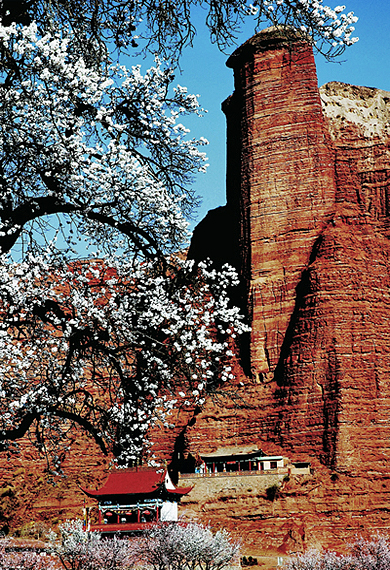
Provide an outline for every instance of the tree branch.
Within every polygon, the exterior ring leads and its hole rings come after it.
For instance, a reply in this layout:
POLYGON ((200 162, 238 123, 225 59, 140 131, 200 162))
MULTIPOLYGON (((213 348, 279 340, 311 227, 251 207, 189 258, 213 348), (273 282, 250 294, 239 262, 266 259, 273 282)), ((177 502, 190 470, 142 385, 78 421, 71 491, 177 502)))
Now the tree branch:
POLYGON ((94 439, 97 444, 98 444, 104 455, 108 455, 107 447, 103 439, 99 434, 99 430, 90 422, 87 419, 80 416, 76 413, 58 409, 52 408, 47 411, 57 417, 69 420, 79 425, 85 429, 94 439))
MULTIPOLYGON (((48 215, 62 213, 70 213, 75 212, 80 208, 72 204, 67 203, 54 196, 46 196, 32 199, 24 203, 17 207, 3 219, 2 235, 0 238, 0 249, 1 253, 6 253, 10 251, 22 233, 24 226, 30 221, 43 216, 48 215)), ((0 211, 0 218, 2 217, 0 211)))
POLYGON ((40 414, 36 413, 28 412, 21 421, 18 427, 8 430, 0 431, 0 440, 4 441, 9 440, 14 441, 23 437, 31 426, 34 420, 39 420, 40 414))
POLYGON ((131 238, 135 245, 144 253, 146 257, 151 257, 150 247, 154 249, 154 253, 160 258, 164 258, 163 254, 156 240, 152 238, 148 232, 138 227, 128 219, 126 222, 117 222, 114 218, 97 212, 89 211, 87 215, 89 219, 94 220, 111 227, 131 238), (138 236, 140 236, 150 245, 145 245, 138 236))
MULTIPOLYGON (((47 413, 51 414, 56 417, 66 419, 75 423, 84 428, 94 439, 104 454, 108 455, 107 447, 97 428, 90 422, 87 419, 80 416, 76 413, 58 409, 52 407, 47 410, 47 413)), ((39 421, 41 416, 39 413, 27 412, 21 421, 18 427, 7 430, 0 431, 0 441, 7 441, 5 440, 15 441, 25 436, 27 432, 35 420, 39 421)))

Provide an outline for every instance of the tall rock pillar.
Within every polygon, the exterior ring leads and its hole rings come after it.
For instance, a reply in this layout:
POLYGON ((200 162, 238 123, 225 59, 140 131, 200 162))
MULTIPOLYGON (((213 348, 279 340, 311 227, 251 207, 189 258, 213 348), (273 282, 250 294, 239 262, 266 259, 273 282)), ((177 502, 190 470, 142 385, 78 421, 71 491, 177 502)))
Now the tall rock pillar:
POLYGON ((310 46, 298 36, 270 28, 254 36, 234 52, 226 64, 234 70, 235 90, 232 96, 224 102, 223 109, 227 117, 227 204, 240 215, 241 274, 246 285, 247 303, 252 329, 250 345, 250 364, 252 377, 262 382, 272 379, 296 304, 296 289, 309 262, 315 244, 334 207, 335 195, 334 163, 329 135, 324 123, 313 54, 310 46))

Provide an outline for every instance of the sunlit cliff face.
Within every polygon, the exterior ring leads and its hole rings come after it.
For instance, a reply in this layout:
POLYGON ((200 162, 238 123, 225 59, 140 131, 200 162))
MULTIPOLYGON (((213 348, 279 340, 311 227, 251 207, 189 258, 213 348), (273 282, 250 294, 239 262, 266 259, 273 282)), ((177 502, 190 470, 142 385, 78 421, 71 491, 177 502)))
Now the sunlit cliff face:
POLYGON ((186 431, 188 449, 213 451, 226 445, 255 444, 268 453, 282 453, 295 460, 311 459, 317 474, 305 482, 307 494, 299 481, 284 483, 280 499, 274 503, 272 518, 258 493, 238 485, 221 486, 199 503, 215 521, 231 516, 229 527, 234 529, 238 519, 249 536, 248 541, 257 542, 260 534, 272 544, 283 544, 284 537, 294 535, 291 548, 320 542, 337 547, 358 531, 364 514, 370 529, 383 529, 382 510, 387 508, 387 458, 389 454, 389 383, 390 358, 389 341, 389 183, 388 94, 379 90, 330 83, 319 90, 310 48, 300 40, 294 42, 258 35, 239 48, 228 61, 235 71, 235 93, 224 103, 228 135, 227 210, 236 214, 235 220, 240 252, 240 268, 245 294, 246 308, 252 328, 245 357, 241 404, 226 403, 220 408, 210 402, 186 431))

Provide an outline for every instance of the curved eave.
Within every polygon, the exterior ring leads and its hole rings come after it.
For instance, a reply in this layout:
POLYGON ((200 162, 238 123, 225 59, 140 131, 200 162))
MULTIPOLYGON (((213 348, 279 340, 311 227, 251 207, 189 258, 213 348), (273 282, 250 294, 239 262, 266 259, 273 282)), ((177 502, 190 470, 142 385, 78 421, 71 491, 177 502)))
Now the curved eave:
POLYGON ((167 489, 168 494, 183 496, 189 493, 193 488, 193 486, 189 487, 187 487, 172 489, 167 489))
POLYGON ((95 490, 85 489, 81 487, 80 486, 81 491, 91 498, 98 499, 102 496, 104 496, 104 495, 95 490))
POLYGON ((147 492, 141 492, 143 493, 138 492, 134 493, 128 492, 122 492, 112 493, 102 492, 99 490, 95 490, 85 489, 80 487, 83 492, 89 497, 94 498, 98 500, 104 497, 117 497, 134 496, 143 495, 147 496, 155 494, 159 489, 157 488, 151 491, 147 492))

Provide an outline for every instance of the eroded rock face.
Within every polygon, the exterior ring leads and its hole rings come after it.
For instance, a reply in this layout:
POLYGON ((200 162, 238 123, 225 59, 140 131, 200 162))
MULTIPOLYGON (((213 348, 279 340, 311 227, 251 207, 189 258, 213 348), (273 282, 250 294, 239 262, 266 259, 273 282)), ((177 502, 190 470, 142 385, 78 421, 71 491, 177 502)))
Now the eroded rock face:
POLYGON ((112 458, 103 456, 97 445, 89 438, 81 433, 73 442, 71 450, 62 463, 62 475, 53 475, 48 472, 44 455, 39 453, 27 437, 20 441, 20 453, 8 454, 2 453, 0 459, 1 482, 0 487, 0 531, 27 537, 38 538, 34 523, 39 523, 39 531, 40 537, 51 528, 56 528, 59 523, 70 519, 83 517, 83 508, 86 497, 79 487, 99 488, 108 475, 112 458))
POLYGON ((356 128, 355 138, 380 139, 385 143, 390 135, 390 92, 374 88, 352 85, 339 82, 330 82, 319 88, 324 114, 329 120, 328 127, 333 140, 340 143, 344 139, 345 144, 353 138, 350 134, 345 137, 343 133, 351 133, 351 129, 356 128))
POLYGON ((337 82, 332 82, 321 87, 320 91, 324 113, 328 121, 328 127, 336 154, 337 202, 346 204, 348 202, 359 206, 360 214, 366 215, 372 220, 377 220, 381 225, 381 231, 388 237, 390 206, 389 140, 390 134, 390 92, 366 87, 359 87, 337 82))
MULTIPOLYGON (((245 500, 236 494, 236 518, 227 510, 228 525, 235 532, 239 527, 251 544, 268 542, 271 548, 291 550, 321 545, 338 549, 364 530, 385 530, 389 503, 388 476, 390 453, 390 252, 389 231, 390 195, 390 93, 375 89, 331 82, 318 90, 310 49, 298 38, 291 42, 266 31, 251 39, 232 56, 228 63, 235 71, 235 92, 224 104, 228 122, 228 181, 227 204, 235 204, 240 216, 242 262, 241 273, 246 286, 248 312, 251 318, 250 361, 251 377, 245 377, 240 406, 226 405, 222 411, 210 404, 186 434, 193 449, 251 442, 268 452, 284 453, 294 460, 310 459, 317 472, 311 479, 286 483, 271 510, 262 502, 263 513, 245 514, 245 500)), ((216 496, 214 517, 220 518, 220 499, 216 496)))
POLYGON ((296 297, 295 291, 303 270, 309 263, 313 246, 332 213, 336 191, 332 147, 322 112, 312 51, 308 44, 298 38, 287 39, 277 31, 270 29, 249 40, 229 58, 227 65, 234 69, 235 92, 224 104, 228 125, 228 206, 231 201, 239 203, 241 235, 241 272, 247 288, 247 309, 253 324, 250 348, 251 376, 270 380, 277 365, 296 297), (240 160, 232 158, 238 151, 240 160), (236 137, 229 140, 235 130, 236 137), (237 139, 242 147, 237 148, 237 139))
MULTIPOLYGON (((388 516, 390 484, 388 479, 383 480, 374 476, 356 477, 334 473, 314 464, 314 474, 284 477, 279 475, 206 479, 195 483, 195 489, 182 501, 181 512, 189 517, 209 523, 214 527, 227 527, 232 534, 243 542, 243 553, 254 555, 270 553, 286 554, 315 548, 344 552, 357 536, 369 537, 377 534, 388 534, 388 516), (267 488, 278 484, 278 490, 274 500, 267 499, 267 488)), ((194 483, 190 478, 182 478, 182 484, 194 483)))
POLYGON ((245 428, 245 437, 267 441, 293 453, 314 455, 330 467, 356 472, 366 471, 363 457, 370 457, 370 466, 379 472, 387 469, 390 401, 389 294, 389 248, 388 233, 390 198, 390 92, 332 82, 318 90, 311 48, 299 38, 289 41, 273 29, 259 34, 238 49, 228 61, 235 74, 235 91, 225 104, 229 132, 236 135, 228 144, 228 154, 232 159, 228 173, 228 204, 239 204, 243 261, 241 271, 248 295, 247 304, 252 326, 250 353, 252 405, 266 411, 250 412, 249 425, 255 416, 258 426, 251 435, 245 428))

